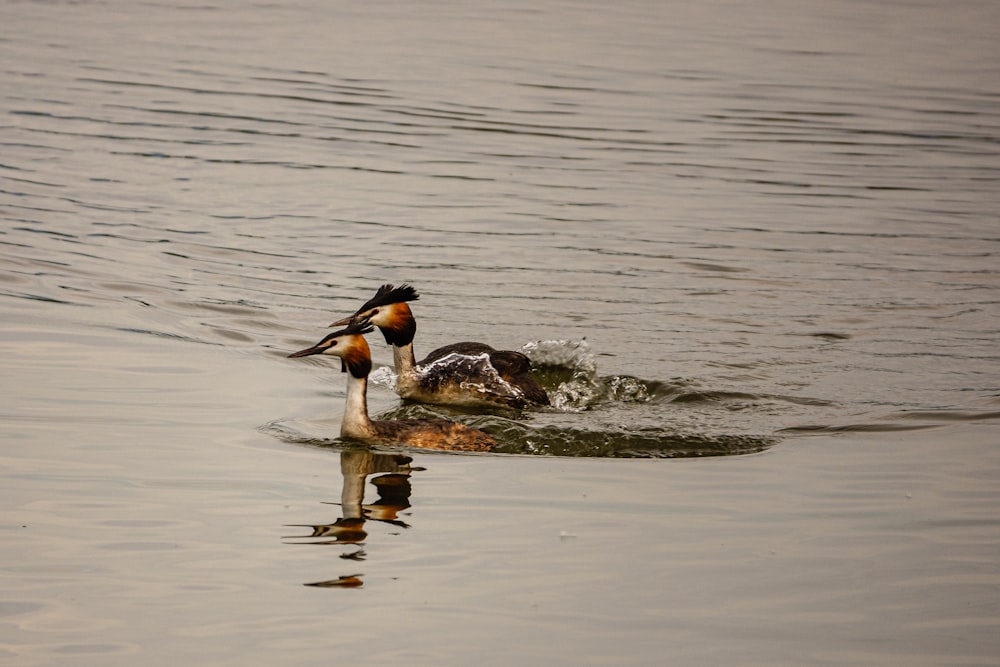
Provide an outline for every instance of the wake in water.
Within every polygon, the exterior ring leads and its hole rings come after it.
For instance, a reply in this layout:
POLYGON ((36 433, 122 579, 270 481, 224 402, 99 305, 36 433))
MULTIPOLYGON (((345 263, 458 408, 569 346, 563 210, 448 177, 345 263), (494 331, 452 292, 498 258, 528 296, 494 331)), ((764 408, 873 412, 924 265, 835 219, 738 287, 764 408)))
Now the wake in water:
MULTIPOLYGON (((706 417, 728 402, 759 398, 691 390, 682 382, 671 384, 624 375, 599 376, 595 356, 586 341, 547 340, 528 343, 519 350, 532 361, 533 373, 549 394, 551 407, 520 411, 500 406, 472 411, 452 406, 404 403, 379 415, 380 419, 422 419, 440 417, 457 419, 491 434, 499 443, 495 453, 596 457, 629 457, 660 458, 731 455, 758 452, 774 444, 776 438, 728 431, 713 426, 713 420, 729 426, 731 421, 706 417)), ((337 437, 334 426, 299 425, 280 419, 261 428, 284 441, 313 446, 341 446, 347 442, 337 437)), ((395 391, 396 375, 390 367, 379 367, 370 374, 369 383, 395 391)), ((469 363, 488 363, 488 359, 472 358, 469 363)), ((721 410, 732 416, 730 405, 721 410)))

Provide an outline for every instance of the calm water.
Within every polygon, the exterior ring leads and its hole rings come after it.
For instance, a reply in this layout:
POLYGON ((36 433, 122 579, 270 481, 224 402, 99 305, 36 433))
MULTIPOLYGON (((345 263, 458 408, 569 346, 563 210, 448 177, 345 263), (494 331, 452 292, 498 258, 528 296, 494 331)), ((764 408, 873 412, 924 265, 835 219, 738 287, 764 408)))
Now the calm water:
MULTIPOLYGON (((0 466, 0 657, 15 664, 605 664, 876 665, 989 665, 1000 659, 1000 262, 1000 5, 989 0, 955 2, 565 3, 173 4, 108 2, 0 2, 0 377, 3 383, 0 466), (355 310, 384 281, 417 285, 417 355, 456 340, 479 340, 532 355, 555 401, 550 411, 482 414, 399 404, 384 367, 369 395, 373 413, 442 414, 484 427, 501 439, 501 455, 453 455, 344 449, 337 438, 345 384, 337 364, 284 357, 325 334, 325 324, 355 310)), ((391 364, 391 352, 373 336, 376 365, 391 364)))

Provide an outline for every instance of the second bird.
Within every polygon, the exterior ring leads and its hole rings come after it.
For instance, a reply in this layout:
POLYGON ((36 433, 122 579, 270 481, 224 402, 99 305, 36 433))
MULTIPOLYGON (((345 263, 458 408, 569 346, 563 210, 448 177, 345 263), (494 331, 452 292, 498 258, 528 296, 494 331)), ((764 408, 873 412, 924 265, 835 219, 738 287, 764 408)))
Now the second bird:
POLYGON ((331 327, 366 322, 378 327, 387 342, 392 345, 395 371, 397 375, 396 392, 403 398, 428 403, 466 405, 496 404, 519 408, 534 405, 549 405, 549 400, 545 390, 530 376, 530 361, 523 353, 507 350, 497 350, 486 344, 474 342, 460 342, 436 349, 420 362, 416 361, 413 346, 417 323, 407 302, 417 300, 420 296, 412 286, 385 284, 380 287, 374 297, 367 302, 353 315, 334 322, 331 327))

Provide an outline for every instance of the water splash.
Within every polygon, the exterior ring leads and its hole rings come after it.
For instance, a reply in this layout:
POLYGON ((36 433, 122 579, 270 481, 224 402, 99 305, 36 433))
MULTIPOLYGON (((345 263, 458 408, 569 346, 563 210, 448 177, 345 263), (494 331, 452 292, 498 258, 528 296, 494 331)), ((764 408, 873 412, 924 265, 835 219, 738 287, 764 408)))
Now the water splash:
POLYGON ((369 376, 369 383, 373 385, 385 387, 394 392, 395 392, 398 378, 392 367, 386 366, 381 366, 372 370, 369 376))
POLYGON ((529 357, 543 385, 549 392, 552 407, 563 412, 580 412, 591 409, 602 402, 648 402, 655 394, 659 383, 651 383, 632 376, 598 376, 595 356, 586 340, 545 340, 531 342, 523 346, 520 351, 529 357))
POLYGON ((519 351, 528 356, 534 365, 541 367, 561 367, 577 372, 596 373, 596 360, 586 340, 574 341, 570 340, 561 339, 553 340, 532 341, 524 345, 519 351))

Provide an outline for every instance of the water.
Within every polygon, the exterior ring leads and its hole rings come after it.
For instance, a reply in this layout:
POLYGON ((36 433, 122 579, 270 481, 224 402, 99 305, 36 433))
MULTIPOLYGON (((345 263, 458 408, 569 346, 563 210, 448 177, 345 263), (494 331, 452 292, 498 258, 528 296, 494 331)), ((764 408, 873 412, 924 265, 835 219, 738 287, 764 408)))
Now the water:
POLYGON ((0 3, 0 351, 3 357, 0 655, 18 664, 312 664, 322 662, 440 664, 651 664, 669 654, 675 664, 994 664, 1000 654, 998 281, 1000 186, 1000 8, 992 2, 666 3, 432 3, 134 4, 109 2, 0 3), (337 437, 345 383, 336 364, 284 356, 320 339, 328 323, 352 312, 384 281, 417 285, 417 355, 457 340, 479 340, 532 355, 555 402, 551 410, 474 412, 401 404, 389 390, 391 353, 376 335, 371 409, 387 416, 444 415, 487 429, 502 441, 499 455, 346 450, 337 437))

